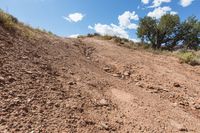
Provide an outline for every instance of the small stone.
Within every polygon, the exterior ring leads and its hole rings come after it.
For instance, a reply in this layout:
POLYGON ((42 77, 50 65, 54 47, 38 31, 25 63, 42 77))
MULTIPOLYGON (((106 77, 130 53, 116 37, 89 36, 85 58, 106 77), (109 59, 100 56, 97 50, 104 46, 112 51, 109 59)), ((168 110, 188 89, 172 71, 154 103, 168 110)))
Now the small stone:
POLYGON ((2 89, 5 83, 5 78, 1 76, 0 77, 0 89, 2 89))
POLYGON ((16 79, 10 76, 9 75, 8 80, 11 84, 12 83, 16 81, 16 79))
POLYGON ((120 74, 112 74, 113 77, 120 77, 120 74))
POLYGON ((109 127, 107 123, 101 122, 100 125, 102 129, 109 130, 109 127))
POLYGON ((28 70, 24 71, 28 74, 32 74, 33 72, 28 70))
POLYGON ((20 58, 24 59, 28 59, 28 57, 27 56, 23 56, 20 58))
POLYGON ((102 106, 108 106, 109 105, 107 101, 108 100, 102 99, 99 101, 99 104, 102 106))
POLYGON ((130 72, 129 71, 125 71, 124 74, 126 76, 130 76, 130 72))
POLYGON ((148 85, 147 88, 152 90, 156 88, 155 87, 150 85, 148 85))
POLYGON ((199 111, 200 108, 200 104, 198 104, 194 106, 196 110, 197 108, 199 111))
POLYGON ((142 88, 144 86, 139 82, 138 81, 135 85, 142 88))
POLYGON ((173 86, 176 87, 180 87, 180 84, 178 83, 174 83, 173 86))
POLYGON ((6 44, 0 43, 0 47, 4 47, 5 45, 6 44))
POLYGON ((29 103, 33 100, 32 99, 28 98, 27 101, 27 103, 29 103))
POLYGON ((75 73, 71 71, 69 73, 72 75, 76 74, 75 73))
POLYGON ((111 69, 108 67, 104 67, 103 70, 107 72, 111 69))
POLYGON ((175 102, 175 103, 170 104, 174 107, 177 107, 178 105, 179 104, 175 102))
POLYGON ((67 85, 75 85, 77 83, 73 81, 71 81, 67 83, 69 84, 67 85))
POLYGON ((3 81, 5 81, 5 78, 1 76, 0 77, 0 82, 3 81))

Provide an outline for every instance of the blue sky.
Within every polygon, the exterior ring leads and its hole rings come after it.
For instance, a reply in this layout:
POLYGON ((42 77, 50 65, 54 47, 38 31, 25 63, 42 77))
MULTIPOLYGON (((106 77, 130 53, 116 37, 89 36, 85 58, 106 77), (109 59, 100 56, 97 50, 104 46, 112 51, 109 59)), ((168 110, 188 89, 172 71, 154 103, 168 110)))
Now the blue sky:
POLYGON ((166 13, 175 13, 179 14, 182 20, 189 16, 194 15, 200 20, 200 0, 116 0, 53 0, 0 0, 0 8, 9 13, 17 17, 21 21, 34 27, 38 28, 39 27, 51 31, 56 34, 60 36, 67 36, 79 34, 84 34, 96 32, 103 34, 117 35, 118 36, 133 39, 138 39, 135 33, 138 23, 138 19, 147 15, 158 18, 166 13))

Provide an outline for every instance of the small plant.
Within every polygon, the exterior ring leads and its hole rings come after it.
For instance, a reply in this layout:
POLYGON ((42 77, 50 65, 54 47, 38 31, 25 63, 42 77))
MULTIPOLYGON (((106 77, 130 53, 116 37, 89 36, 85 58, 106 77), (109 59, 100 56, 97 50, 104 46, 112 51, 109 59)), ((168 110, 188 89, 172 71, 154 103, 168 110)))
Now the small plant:
POLYGON ((179 57, 181 63, 186 63, 194 66, 195 65, 200 65, 200 56, 199 56, 193 52, 186 51, 182 51, 178 53, 178 57, 179 57))

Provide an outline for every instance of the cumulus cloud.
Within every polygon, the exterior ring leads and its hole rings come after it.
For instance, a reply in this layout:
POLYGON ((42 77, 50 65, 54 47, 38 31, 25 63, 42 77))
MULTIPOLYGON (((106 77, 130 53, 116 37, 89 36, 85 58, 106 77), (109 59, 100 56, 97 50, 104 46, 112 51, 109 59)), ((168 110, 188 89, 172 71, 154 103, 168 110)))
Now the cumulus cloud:
POLYGON ((119 20, 119 24, 121 27, 127 29, 125 28, 130 29, 136 29, 137 27, 137 25, 133 23, 131 23, 131 20, 139 20, 139 18, 137 14, 136 14, 134 10, 132 13, 130 11, 126 11, 121 15, 119 15, 118 20, 119 20))
POLYGON ((153 5, 149 7, 155 8, 156 7, 162 6, 160 5, 163 3, 168 3, 172 1, 170 0, 154 0, 153 3, 153 5))
POLYGON ((149 0, 142 0, 140 1, 144 4, 148 4, 149 2, 149 0))
POLYGON ((194 0, 180 0, 180 4, 182 7, 186 7, 190 5, 191 5, 194 0))
POLYGON ((69 14, 67 17, 63 17, 64 19, 70 22, 77 22, 81 21, 84 17, 85 16, 81 13, 71 13, 73 14, 69 14))
POLYGON ((133 11, 134 12, 127 11, 126 10, 123 14, 118 16, 118 17, 119 24, 118 25, 114 24, 110 24, 110 25, 98 23, 93 26, 89 25, 88 28, 89 29, 94 30, 95 32, 100 34, 103 35, 117 36, 123 38, 129 39, 130 40, 139 42, 138 41, 140 40, 130 38, 130 37, 127 30, 130 29, 136 29, 138 27, 137 24, 131 22, 131 20, 135 20, 135 21, 139 20, 139 18, 137 14, 133 11))
POLYGON ((153 10, 153 11, 148 13, 147 16, 149 16, 157 19, 161 18, 164 14, 168 13, 172 14, 176 14, 178 13, 174 11, 170 11, 172 10, 170 7, 166 6, 164 7, 158 7, 153 10))
POLYGON ((128 40, 129 36, 128 33, 121 27, 114 24, 109 25, 98 23, 93 26, 95 27, 89 26, 87 27, 90 29, 96 30, 95 31, 95 32, 100 34, 103 35, 117 36, 123 38, 127 38, 128 40))
POLYGON ((76 38, 81 34, 74 34, 67 37, 71 38, 76 38))

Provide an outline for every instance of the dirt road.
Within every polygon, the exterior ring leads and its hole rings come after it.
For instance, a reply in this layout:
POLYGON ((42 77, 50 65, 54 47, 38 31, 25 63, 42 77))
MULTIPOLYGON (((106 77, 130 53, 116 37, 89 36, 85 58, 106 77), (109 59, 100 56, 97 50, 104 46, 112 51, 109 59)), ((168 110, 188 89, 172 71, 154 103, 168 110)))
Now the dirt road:
POLYGON ((93 38, 75 39, 66 39, 57 37, 43 36, 36 39, 32 39, 28 40, 20 36, 14 36, 0 27, 0 68, 0 132, 4 133, 17 132, 25 132, 29 133, 48 132, 73 133, 75 132, 92 133, 96 132, 101 133, 111 132, 124 133, 137 133, 144 132, 148 133, 175 132, 187 132, 196 133, 200 132, 200 66, 193 67, 185 64, 180 64, 176 58, 164 55, 158 55, 143 51, 133 50, 118 46, 111 41, 106 41, 93 38))

